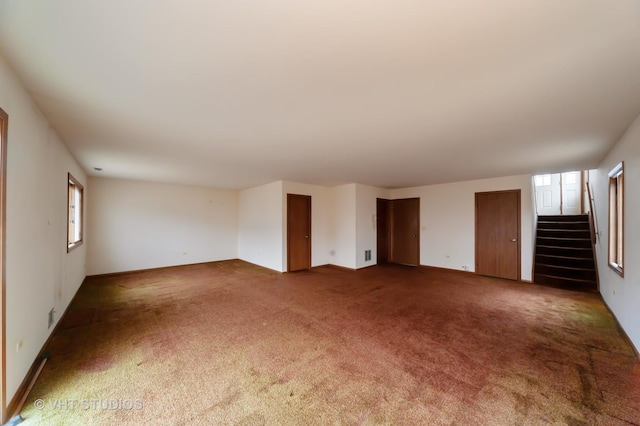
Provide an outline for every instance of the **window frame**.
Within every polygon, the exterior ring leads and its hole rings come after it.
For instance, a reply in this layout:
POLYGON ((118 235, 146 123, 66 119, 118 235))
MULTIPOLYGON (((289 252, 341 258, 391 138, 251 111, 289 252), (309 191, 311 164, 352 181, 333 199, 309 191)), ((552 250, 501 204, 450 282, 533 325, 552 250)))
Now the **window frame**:
POLYGON ((544 174, 542 175, 538 175, 534 176, 534 186, 547 186, 551 185, 551 174, 544 174))
POLYGON ((624 178, 624 162, 621 162, 614 167, 608 175, 609 203, 608 240, 608 263, 609 267, 622 277, 624 277, 624 195, 625 191, 624 178))
MULTIPOLYGON (((84 186, 70 173, 68 173, 67 186, 67 253, 68 253, 83 244, 84 224, 84 186), (79 222, 78 240, 70 238, 72 218, 71 215, 72 206, 71 208, 72 201, 74 204, 74 209, 79 207, 79 212, 75 216, 79 218, 79 222), (75 199, 71 200, 71 193, 79 195, 79 204, 75 199)), ((78 227, 78 224, 73 224, 78 227)))

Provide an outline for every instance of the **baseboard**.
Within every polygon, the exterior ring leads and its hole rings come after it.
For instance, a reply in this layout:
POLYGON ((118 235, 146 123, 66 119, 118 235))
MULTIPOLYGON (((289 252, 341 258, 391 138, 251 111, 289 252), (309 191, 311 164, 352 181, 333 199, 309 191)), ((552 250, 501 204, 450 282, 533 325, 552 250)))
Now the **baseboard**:
POLYGON ((600 296, 600 297, 604 305, 611 314, 613 317, 616 323, 617 327, 623 336, 625 340, 626 340, 633 350, 636 356, 636 357, 640 359, 640 353, 638 349, 633 343, 633 342, 628 335, 624 329, 621 325, 612 309, 610 307, 601 295, 600 296))
POLYGON ((115 277, 125 275, 136 274, 156 271, 169 270, 171 269, 185 267, 201 265, 212 263, 224 262, 236 260, 240 260, 244 262, 250 263, 253 265, 259 266, 273 271, 280 272, 275 270, 240 259, 236 258, 232 259, 227 259, 186 264, 174 265, 157 267, 140 269, 123 271, 109 273, 89 275, 88 274, 87 278, 102 278, 115 277))
POLYGON ((218 261, 204 262, 207 263, 215 263, 231 261, 238 261, 243 262, 250 265, 265 269, 265 270, 279 274, 283 274, 287 272, 286 271, 282 271, 268 267, 255 263, 246 260, 244 259, 236 258, 234 259, 222 260, 218 261))
POLYGON ((361 270, 370 268, 376 266, 378 266, 377 263, 376 264, 372 264, 363 266, 359 268, 356 268, 356 270, 361 270))
POLYGON ((46 349, 59 327, 67 313, 70 307, 73 303, 80 289, 84 284, 88 277, 85 278, 79 287, 51 332, 38 353, 26 375, 6 408, 6 409, 10 419, 19 414, 17 411, 22 400, 28 390, 29 385, 37 371, 43 358, 46 358, 46 349))
POLYGON ((326 264, 324 265, 319 265, 312 268, 323 267, 328 267, 340 270, 347 271, 356 271, 378 266, 378 264, 374 264, 363 266, 359 268, 353 268, 332 264, 326 264))
POLYGON ((320 265, 312 268, 312 269, 320 267, 327 267, 333 269, 344 271, 352 272, 357 270, 358 269, 343 266, 332 264, 326 264, 324 265, 320 265))
MULTIPOLYGON (((441 271, 445 271, 462 273, 466 274, 479 275, 474 271, 463 270, 441 267, 434 266, 428 265, 424 265, 420 264, 419 267, 427 269, 433 269, 441 271)), ((519 282, 529 284, 533 284, 535 283, 531 280, 517 279, 519 280, 514 280, 514 282, 519 282)), ((489 278, 504 279, 502 278, 496 277, 492 277, 486 276, 489 278)))
POLYGON ((422 265, 422 264, 418 266, 421 268, 428 269, 432 269, 440 271, 457 272, 467 274, 471 274, 476 275, 475 271, 470 271, 466 270, 449 268, 444 267, 440 267, 428 265, 422 265))

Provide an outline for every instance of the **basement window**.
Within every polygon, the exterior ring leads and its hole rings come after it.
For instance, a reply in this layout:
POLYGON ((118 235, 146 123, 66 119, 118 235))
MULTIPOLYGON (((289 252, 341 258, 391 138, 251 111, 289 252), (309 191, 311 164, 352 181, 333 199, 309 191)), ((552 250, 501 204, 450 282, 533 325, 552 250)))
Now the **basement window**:
POLYGON ((624 176, 623 164, 621 161, 609 174, 609 225, 608 229, 609 233, 609 266, 621 276, 624 276, 623 270, 624 258, 624 176))
POLYGON ((68 177, 68 208, 67 233, 68 237, 67 248, 67 252, 69 252, 83 243, 83 186, 69 172, 68 177))

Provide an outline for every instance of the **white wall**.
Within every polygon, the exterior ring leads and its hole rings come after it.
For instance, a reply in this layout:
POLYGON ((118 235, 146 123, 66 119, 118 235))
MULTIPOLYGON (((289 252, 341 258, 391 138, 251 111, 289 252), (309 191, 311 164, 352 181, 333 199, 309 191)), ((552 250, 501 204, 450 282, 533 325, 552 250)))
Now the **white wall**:
POLYGON ((284 181, 283 184, 283 192, 282 196, 283 204, 283 261, 282 270, 287 271, 287 219, 286 215, 287 209, 287 194, 308 195, 312 197, 311 204, 312 210, 311 214, 312 226, 311 234, 312 248, 312 267, 323 265, 329 263, 330 241, 330 222, 332 206, 331 203, 330 188, 321 186, 311 185, 284 181))
POLYGON ((238 258, 248 262, 281 272, 286 271, 286 258, 284 258, 284 235, 283 184, 282 180, 257 187, 244 190, 239 192, 238 227, 238 258))
POLYGON ((377 198, 383 198, 388 199, 390 194, 390 190, 361 184, 356 184, 356 268, 361 268, 377 264, 377 225, 376 221, 377 215, 377 198), (365 250, 372 250, 371 261, 365 261, 365 250))
POLYGON ((516 176, 392 190, 391 195, 393 199, 419 197, 421 214, 420 255, 420 263, 424 265, 461 270, 466 264, 470 271, 475 271, 475 192, 521 189, 521 279, 527 281, 532 280, 533 234, 533 217, 531 175, 526 175, 516 176))
POLYGON ((88 205, 88 274, 91 275, 197 263, 237 258, 237 192, 197 187, 114 179, 90 178, 92 193, 88 205))
MULTIPOLYGON (((239 258, 263 266, 282 272, 287 271, 287 194, 309 195, 312 199, 312 267, 330 263, 355 268, 355 264, 352 260, 355 241, 355 183, 341 187, 346 197, 338 212, 335 206, 335 189, 321 186, 285 181, 280 181, 241 191, 239 198, 239 258), (348 245, 342 245, 343 241, 348 241, 348 245), (344 231, 348 228, 354 231, 344 231)), ((338 188, 337 193, 343 193, 338 188)))
POLYGON ((7 403, 11 400, 53 328, 47 328, 48 311, 55 307, 57 322, 85 277, 86 243, 69 253, 66 252, 67 191, 67 173, 71 172, 85 187, 85 197, 91 197, 85 174, 72 157, 5 62, 0 57, 0 107, 9 114, 7 173, 6 250, 6 380, 7 403), (16 345, 19 340, 23 341, 23 347, 17 353, 16 345))
POLYGON ((640 262, 640 221, 636 218, 640 217, 640 115, 607 156, 595 173, 590 174, 600 235, 596 244, 601 294, 634 344, 636 349, 640 350, 640 262), (624 277, 621 277, 608 266, 608 174, 620 161, 624 161, 624 178, 625 182, 624 207, 624 277))
POLYGON ((328 262, 331 264, 353 269, 357 268, 356 255, 357 248, 356 243, 356 184, 348 184, 330 188, 331 209, 330 220, 330 249, 328 262))

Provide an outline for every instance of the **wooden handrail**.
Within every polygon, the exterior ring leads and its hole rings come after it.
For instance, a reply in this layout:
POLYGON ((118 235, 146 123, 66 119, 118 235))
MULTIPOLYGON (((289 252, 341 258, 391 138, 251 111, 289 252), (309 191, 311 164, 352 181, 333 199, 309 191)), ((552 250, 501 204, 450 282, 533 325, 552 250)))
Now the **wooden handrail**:
POLYGON ((598 232, 597 231, 595 211, 594 200, 592 196, 591 188, 589 182, 585 182, 587 193, 589 200, 589 219, 593 244, 596 244, 598 232))

